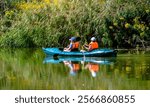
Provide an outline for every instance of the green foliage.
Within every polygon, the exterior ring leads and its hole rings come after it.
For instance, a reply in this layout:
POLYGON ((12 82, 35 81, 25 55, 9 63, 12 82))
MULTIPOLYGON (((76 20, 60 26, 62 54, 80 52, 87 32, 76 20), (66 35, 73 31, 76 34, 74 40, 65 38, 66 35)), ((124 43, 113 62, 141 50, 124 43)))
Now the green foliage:
POLYGON ((146 0, 129 0, 131 1, 123 0, 80 0, 65 0, 59 3, 60 4, 52 3, 48 4, 40 2, 35 3, 29 2, 28 3, 22 2, 16 1, 9 3, 12 6, 7 6, 8 9, 5 9, 2 19, 0 27, 0 35, 2 35, 0 38, 0 46, 5 47, 38 47, 51 46, 49 47, 58 46, 65 46, 68 44, 70 36, 82 36, 82 43, 88 42, 88 38, 92 36, 96 36, 100 45, 106 47, 106 46, 115 47, 126 47, 124 46, 135 47, 139 41, 148 41, 150 38, 150 6, 149 8, 150 2, 146 0))
MULTIPOLYGON (((150 26, 149 22, 150 22, 149 18, 150 16, 150 11, 149 13, 150 8, 148 7, 147 3, 150 4, 148 1, 144 0, 136 1, 138 0, 133 1, 129 1, 125 3, 125 0, 122 0, 118 3, 122 2, 122 4, 117 4, 117 6, 114 2, 111 7, 121 7, 118 11, 118 8, 117 8, 117 13, 115 14, 113 14, 113 10, 114 12, 116 9, 112 9, 111 13, 110 11, 111 16, 107 16, 104 20, 105 24, 104 25, 103 30, 108 33, 109 37, 112 42, 112 46, 117 47, 127 47, 125 48, 132 47, 136 47, 136 46, 139 41, 144 41, 149 40, 150 36, 149 38, 150 31, 149 30, 150 26)), ((143 44, 143 47, 145 47, 145 44, 143 44)))

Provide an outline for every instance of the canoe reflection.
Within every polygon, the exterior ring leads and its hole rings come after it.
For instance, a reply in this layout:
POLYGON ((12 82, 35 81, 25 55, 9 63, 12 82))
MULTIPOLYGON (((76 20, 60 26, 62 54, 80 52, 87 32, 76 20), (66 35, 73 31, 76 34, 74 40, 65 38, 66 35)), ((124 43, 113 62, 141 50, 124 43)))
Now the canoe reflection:
POLYGON ((62 57, 56 58, 50 57, 46 57, 43 62, 46 63, 53 63, 55 64, 64 62, 62 63, 69 68, 69 72, 71 76, 73 76, 77 75, 78 72, 82 70, 82 71, 88 69, 90 72, 92 76, 92 77, 96 77, 98 71, 99 73, 100 69, 100 65, 107 65, 111 64, 115 62, 115 58, 105 58, 89 57, 62 57))
POLYGON ((43 62, 44 63, 59 63, 65 61, 75 61, 82 62, 80 61, 85 62, 91 62, 99 64, 110 64, 112 63, 117 59, 114 57, 108 58, 110 57, 106 58, 108 57, 104 58, 100 57, 101 58, 95 57, 60 57, 54 58, 50 56, 51 57, 46 57, 43 62))

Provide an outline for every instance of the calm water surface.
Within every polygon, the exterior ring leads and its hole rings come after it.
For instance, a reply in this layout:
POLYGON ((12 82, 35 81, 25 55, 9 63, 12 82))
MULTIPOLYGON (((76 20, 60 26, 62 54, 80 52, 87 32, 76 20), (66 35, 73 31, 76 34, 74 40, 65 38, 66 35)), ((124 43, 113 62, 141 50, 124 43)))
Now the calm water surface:
POLYGON ((138 54, 132 54, 128 53, 124 54, 120 54, 115 58, 67 58, 61 57, 58 59, 54 59, 51 57, 46 57, 44 53, 43 53, 41 49, 0 49, 0 90, 24 89, 35 90, 40 89, 47 90, 45 89, 56 90, 64 90, 68 89, 79 90, 79 89, 84 90, 123 90, 121 89, 128 90, 150 90, 150 54, 141 52, 137 55, 138 54))

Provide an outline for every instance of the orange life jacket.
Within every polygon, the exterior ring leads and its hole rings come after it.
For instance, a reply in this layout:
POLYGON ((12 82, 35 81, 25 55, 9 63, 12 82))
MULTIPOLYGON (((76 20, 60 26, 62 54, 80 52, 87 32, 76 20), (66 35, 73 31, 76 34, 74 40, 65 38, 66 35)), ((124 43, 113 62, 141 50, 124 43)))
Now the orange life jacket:
POLYGON ((75 42, 74 44, 73 42, 73 46, 72 49, 78 49, 79 47, 79 42, 75 42))
POLYGON ((90 42, 89 47, 90 45, 90 51, 94 49, 97 49, 98 47, 98 43, 96 42, 90 42))
POLYGON ((90 64, 89 67, 90 72, 91 71, 98 72, 99 70, 99 65, 97 64, 90 64))
POLYGON ((78 63, 74 63, 76 64, 73 64, 73 69, 74 71, 78 71, 80 69, 80 65, 78 63))

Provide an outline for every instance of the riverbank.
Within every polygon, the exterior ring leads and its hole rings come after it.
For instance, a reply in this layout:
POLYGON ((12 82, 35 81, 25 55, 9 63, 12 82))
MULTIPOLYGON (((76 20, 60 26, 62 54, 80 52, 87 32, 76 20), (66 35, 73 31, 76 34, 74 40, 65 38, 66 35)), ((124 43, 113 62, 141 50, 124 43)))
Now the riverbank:
POLYGON ((149 8, 150 2, 146 0, 131 0, 127 2, 123 0, 78 0, 72 0, 74 1, 66 0, 30 0, 30 2, 26 2, 25 0, 19 0, 21 1, 15 0, 12 1, 8 0, 1 0, 4 2, 0 2, 0 9, 2 10, 0 16, 0 47, 14 47, 18 48, 29 47, 33 48, 34 47, 65 47, 69 42, 69 38, 72 36, 80 36, 82 39, 80 44, 88 43, 91 37, 94 36, 96 37, 99 43, 100 47, 106 47, 106 46, 114 48, 136 48, 137 46, 141 46, 145 49, 148 45, 148 41, 150 41, 150 6, 149 8))

